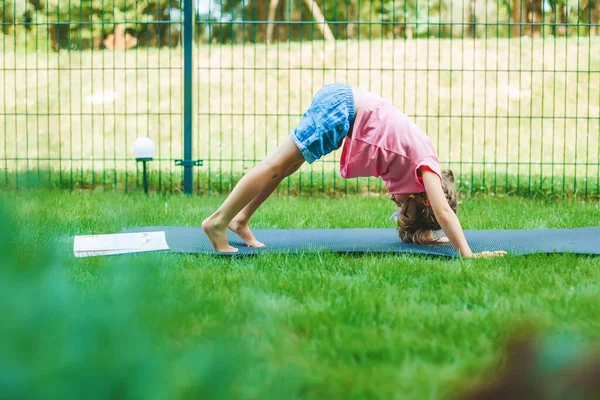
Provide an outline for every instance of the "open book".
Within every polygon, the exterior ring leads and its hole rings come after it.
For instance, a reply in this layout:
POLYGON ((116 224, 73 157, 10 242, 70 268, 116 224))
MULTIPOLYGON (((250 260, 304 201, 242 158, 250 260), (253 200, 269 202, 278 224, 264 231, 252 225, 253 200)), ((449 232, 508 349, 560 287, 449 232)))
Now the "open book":
POLYGON ((157 232, 129 233, 114 234, 77 236, 74 239, 74 246, 73 250, 76 257, 85 257, 120 254, 167 250, 169 249, 165 236, 164 230, 157 232))

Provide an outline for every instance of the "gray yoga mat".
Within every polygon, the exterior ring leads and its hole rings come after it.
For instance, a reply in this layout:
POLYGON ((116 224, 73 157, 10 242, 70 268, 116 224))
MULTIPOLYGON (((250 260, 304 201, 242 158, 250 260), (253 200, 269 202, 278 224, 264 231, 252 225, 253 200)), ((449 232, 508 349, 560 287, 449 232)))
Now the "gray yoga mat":
MULTIPOLYGON (((265 243, 267 247, 259 249, 248 248, 236 234, 228 231, 229 243, 240 250, 238 255, 249 255, 267 253, 298 253, 324 251, 340 253, 412 253, 449 257, 458 255, 450 244, 426 246, 402 243, 399 239, 395 229, 254 229, 253 232, 258 240, 265 243)), ((600 227, 585 228, 528 230, 480 230, 464 231, 473 252, 500 250, 505 250, 513 254, 521 255, 539 253, 569 253, 587 255, 600 255, 600 227)), ((142 227, 128 230, 126 232, 164 231, 171 251, 178 253, 219 254, 214 252, 208 239, 199 227, 142 227)))

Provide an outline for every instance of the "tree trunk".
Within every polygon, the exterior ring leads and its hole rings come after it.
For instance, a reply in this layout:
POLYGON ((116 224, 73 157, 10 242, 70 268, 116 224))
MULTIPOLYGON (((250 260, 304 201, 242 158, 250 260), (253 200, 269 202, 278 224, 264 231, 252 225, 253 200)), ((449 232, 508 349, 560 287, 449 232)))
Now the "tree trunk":
POLYGON ((276 25, 272 22, 275 20, 276 12, 279 2, 279 0, 270 0, 268 14, 268 21, 266 35, 266 41, 270 42, 274 42, 273 34, 275 26, 276 25))
POLYGON ((542 0, 531 0, 530 6, 531 10, 530 11, 530 17, 529 19, 531 23, 529 31, 531 37, 541 37, 541 23, 543 19, 542 6, 542 0))
MULTIPOLYGON (((286 14, 287 4, 287 0, 278 0, 278 8, 276 14, 276 21, 285 21, 287 16, 286 14)), ((277 41, 281 41, 282 39, 290 36, 290 24, 285 25, 282 23, 278 23, 278 32, 277 41)))
POLYGON ((512 37, 519 37, 523 34, 522 25, 524 17, 526 18, 527 14, 526 4, 527 0, 513 0, 511 13, 513 25, 512 30, 512 37))
POLYGON ((313 19, 317 22, 322 34, 326 41, 335 41, 335 38, 330 28, 327 24, 324 16, 317 4, 315 0, 304 0, 307 5, 311 11, 313 15, 313 19))
POLYGON ((346 38, 351 39, 355 38, 356 30, 356 26, 355 22, 359 19, 357 6, 356 4, 356 0, 350 0, 347 6, 347 13, 348 21, 346 33, 346 38))
MULTIPOLYGON (((267 21, 267 15, 266 2, 269 0, 257 0, 255 2, 255 6, 256 16, 252 15, 250 19, 254 19, 257 21, 267 21)), ((258 24, 255 33, 255 39, 254 37, 255 43, 266 39, 267 24, 258 24)))
POLYGON ((476 36, 476 0, 472 0, 469 2, 468 13, 468 19, 469 23, 468 28, 467 35, 472 37, 475 38, 476 36))
POLYGON ((558 35, 562 36, 566 35, 567 31, 567 27, 566 24, 567 20, 566 15, 566 5, 562 4, 556 6, 556 12, 558 13, 557 18, 560 25, 558 27, 555 31, 555 36, 559 36, 558 35))
POLYGON ((596 26, 600 21, 600 0, 594 0, 590 2, 589 7, 591 8, 590 15, 590 23, 595 25, 590 25, 589 32, 590 37, 592 37, 596 36, 597 30, 597 26, 596 26))

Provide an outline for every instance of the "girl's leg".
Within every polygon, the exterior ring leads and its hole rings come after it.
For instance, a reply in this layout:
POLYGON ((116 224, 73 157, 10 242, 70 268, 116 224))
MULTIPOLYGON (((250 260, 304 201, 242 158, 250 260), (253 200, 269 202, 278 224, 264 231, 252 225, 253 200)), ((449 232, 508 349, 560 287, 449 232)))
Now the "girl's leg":
POLYGON ((245 243, 250 247, 264 247, 264 244, 258 241, 254 236, 248 226, 250 218, 262 204, 273 192, 282 180, 291 175, 299 169, 304 162, 304 159, 292 166, 283 174, 277 178, 270 181, 256 197, 237 214, 229 224, 229 228, 244 240, 245 243))
POLYGON ((237 252, 236 248, 229 246, 226 233, 227 227, 234 217, 267 187, 273 185, 273 180, 278 180, 288 169, 304 160, 302 154, 291 138, 287 137, 275 152, 253 168, 242 178, 228 197, 215 213, 203 221, 202 228, 207 235, 216 251, 223 252, 237 252))

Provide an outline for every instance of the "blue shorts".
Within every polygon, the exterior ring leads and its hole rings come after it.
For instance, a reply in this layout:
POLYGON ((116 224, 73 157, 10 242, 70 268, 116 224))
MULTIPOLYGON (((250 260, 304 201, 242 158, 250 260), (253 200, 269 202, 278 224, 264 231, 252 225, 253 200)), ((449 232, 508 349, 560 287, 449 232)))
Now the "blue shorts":
POLYGON ((353 93, 350 85, 339 83, 334 83, 324 87, 316 93, 310 106, 303 116, 300 122, 291 132, 291 137, 305 159, 309 164, 341 147, 343 140, 346 136, 355 118, 353 93))

